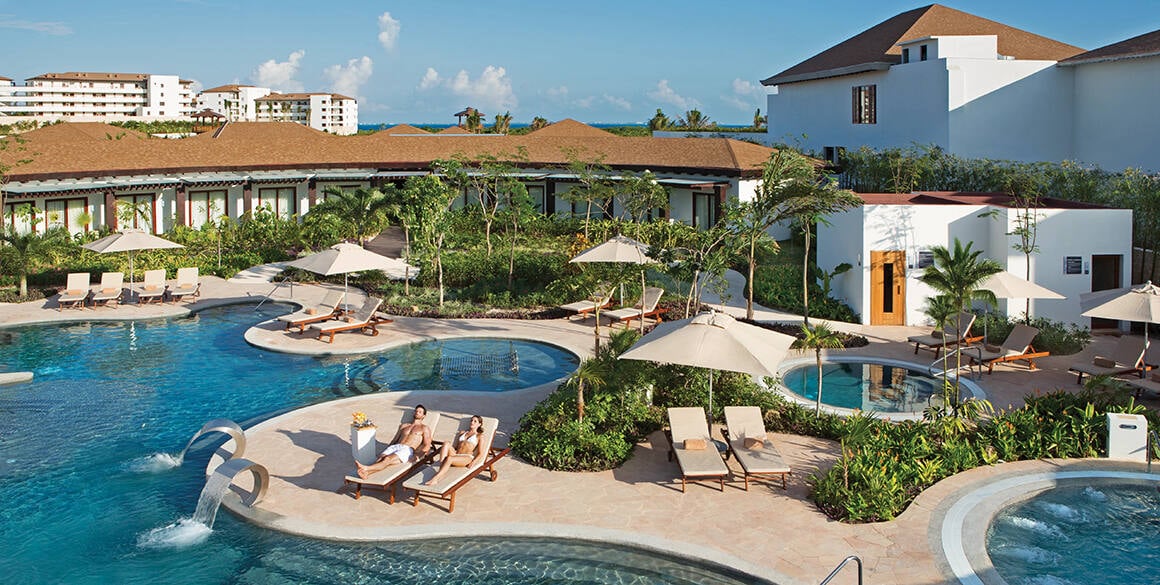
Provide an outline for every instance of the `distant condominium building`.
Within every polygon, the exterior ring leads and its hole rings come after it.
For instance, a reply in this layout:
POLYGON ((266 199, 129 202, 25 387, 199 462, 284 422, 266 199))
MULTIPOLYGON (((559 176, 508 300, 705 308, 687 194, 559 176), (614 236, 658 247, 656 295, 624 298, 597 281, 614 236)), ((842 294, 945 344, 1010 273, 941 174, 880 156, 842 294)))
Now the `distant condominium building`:
POLYGON ((33 119, 39 121, 69 120, 76 121, 112 121, 138 118, 143 121, 188 119, 193 112, 192 81, 182 79, 177 76, 129 73, 66 72, 62 73, 47 73, 27 79, 23 85, 14 84, 10 78, 0 77, 0 123, 33 119))
POLYGON ((257 121, 257 112, 255 100, 271 94, 271 89, 249 85, 229 84, 204 90, 197 95, 194 106, 199 110, 208 109, 223 115, 231 122, 244 121, 257 121))
POLYGON ((340 94, 326 93, 292 93, 288 94, 272 93, 255 101, 257 110, 257 122, 286 121, 299 123, 318 130, 340 135, 348 135, 358 133, 358 117, 357 100, 340 94))

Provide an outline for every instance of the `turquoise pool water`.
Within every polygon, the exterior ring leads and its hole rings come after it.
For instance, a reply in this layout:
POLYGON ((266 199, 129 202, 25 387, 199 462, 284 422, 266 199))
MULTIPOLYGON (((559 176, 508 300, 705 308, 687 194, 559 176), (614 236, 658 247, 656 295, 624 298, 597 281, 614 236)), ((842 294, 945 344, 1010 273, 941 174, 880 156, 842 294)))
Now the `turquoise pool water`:
POLYGON ((228 417, 248 427, 257 420, 288 409, 363 392, 425 385, 435 362, 447 373, 492 378, 510 375, 510 352, 516 351, 523 386, 558 378, 575 367, 575 357, 555 347, 522 342, 493 341, 406 348, 395 359, 407 363, 399 380, 393 380, 389 357, 315 358, 267 352, 247 345, 241 336, 250 325, 288 311, 284 306, 234 306, 205 311, 192 318, 129 323, 44 326, 0 330, 0 371, 34 370, 32 383, 0 387, 0 574, 5 583, 411 583, 428 585, 438 583, 716 583, 724 585, 752 582, 694 564, 665 559, 643 562, 654 555, 581 543, 481 540, 494 548, 480 553, 481 539, 399 544, 343 544, 302 539, 256 528, 223 512, 207 539, 182 542, 170 530, 160 539, 156 531, 192 515, 204 482, 204 469, 212 450, 224 440, 220 433, 196 442, 180 468, 157 466, 155 454, 176 452, 209 418, 228 417), (472 359, 471 348, 486 347, 481 359, 472 359), (495 374, 496 364, 509 368, 506 374, 495 374))
POLYGON ((1157 582, 1156 569, 1160 564, 1160 493, 1156 483, 1134 484, 1097 482, 1090 485, 1070 483, 1050 490, 1003 510, 992 523, 987 533, 987 551, 997 572, 1011 585, 1132 585, 1157 582))
MULTIPOLYGON (((941 387, 941 381, 917 370, 898 365, 870 362, 849 361, 845 362, 823 362, 822 373, 822 403, 834 407, 880 412, 920 412, 928 406, 928 398, 941 387)), ((792 368, 783 374, 782 384, 793 393, 810 400, 817 400, 817 366, 813 363, 792 368)))

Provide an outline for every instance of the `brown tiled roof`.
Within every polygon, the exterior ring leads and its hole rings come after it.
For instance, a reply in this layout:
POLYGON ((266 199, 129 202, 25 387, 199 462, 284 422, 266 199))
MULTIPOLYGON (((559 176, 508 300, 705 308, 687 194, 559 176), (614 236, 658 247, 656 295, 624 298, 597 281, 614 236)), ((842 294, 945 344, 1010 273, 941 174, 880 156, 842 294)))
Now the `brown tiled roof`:
POLYGON ((1122 41, 1104 46, 1060 61, 1060 65, 1074 65, 1097 62, 1146 57, 1160 55, 1160 29, 1122 41))
MULTIPOLYGON (((208 134, 177 140, 94 140, 65 134, 75 124, 62 124, 26 134, 30 163, 19 166, 10 178, 15 181, 37 179, 142 174, 176 174, 188 172, 342 168, 375 168, 389 170, 428 170, 432 161, 458 155, 473 158, 483 155, 506 156, 525 149, 529 168, 561 166, 568 162, 567 151, 577 151, 583 156, 603 156, 606 163, 618 169, 746 177, 760 176, 760 168, 773 150, 762 146, 734 140, 711 138, 665 138, 605 136, 533 136, 470 135, 450 139, 438 136, 393 136, 382 132, 369 135, 338 137, 289 122, 237 122, 228 124, 218 139, 208 134)), ((0 151, 0 160, 9 155, 10 151, 0 151)))
POLYGON ((274 93, 257 99, 254 101, 308 101, 312 95, 327 95, 331 96, 333 100, 354 100, 354 98, 348 97, 343 95, 323 92, 293 93, 274 93))
POLYGON ((348 100, 355 101, 356 98, 351 97, 340 94, 335 93, 331 93, 331 98, 336 101, 341 100, 348 100))
MULTIPOLYGON (((1008 193, 945 191, 917 191, 909 193, 858 193, 866 205, 988 205, 1004 207, 1013 207, 1013 197, 1008 193)), ((1104 206, 1052 198, 1041 198, 1042 207, 1060 209, 1098 209, 1104 206)))
POLYGON ((143 81, 148 78, 148 74, 132 73, 114 73, 92 72, 66 72, 62 73, 48 73, 27 79, 28 81, 37 80, 91 81, 143 81))
POLYGON ((569 118, 554 123, 529 133, 529 135, 534 135, 542 137, 551 136, 578 136, 603 137, 612 135, 611 133, 588 125, 569 118))
POLYGON ((901 48, 897 46, 899 42, 933 36, 970 35, 996 35, 999 54, 1027 60, 1062 60, 1082 52, 1083 49, 937 4, 932 4, 896 15, 796 65, 762 81, 767 86, 884 69, 901 62, 901 48))
POLYGON ((11 78, 4 76, 0 76, 0 81, 13 81, 12 78, 11 78))
POLYGON ((245 87, 255 87, 255 86, 236 84, 229 84, 225 85, 219 86, 213 88, 202 90, 202 93, 234 93, 238 92, 240 88, 245 87))
POLYGON ((450 126, 439 131, 435 134, 474 134, 461 126, 450 126))
POLYGON ((39 144, 47 142, 69 144, 96 141, 116 140, 119 135, 123 138, 147 139, 148 135, 138 131, 96 122, 78 122, 74 123, 51 124, 22 134, 20 138, 39 144))
POLYGON ((377 132, 377 134, 392 135, 399 135, 403 134, 414 135, 426 135, 431 133, 416 127, 406 124, 399 124, 377 132))
POLYGON ((205 118, 224 119, 226 116, 213 110, 207 108, 200 111, 191 115, 192 118, 205 118))

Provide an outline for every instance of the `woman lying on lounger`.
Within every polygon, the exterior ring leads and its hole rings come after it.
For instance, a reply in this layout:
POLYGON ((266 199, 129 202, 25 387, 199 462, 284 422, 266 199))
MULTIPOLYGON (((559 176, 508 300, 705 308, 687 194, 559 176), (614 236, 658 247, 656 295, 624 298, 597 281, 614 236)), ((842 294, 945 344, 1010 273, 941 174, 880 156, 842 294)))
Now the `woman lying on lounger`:
POLYGON ((470 418, 469 429, 457 434, 453 442, 444 444, 440 453, 441 465, 437 473, 429 480, 422 484, 427 486, 436 485, 447 473, 451 467, 466 467, 476 458, 482 445, 483 427, 482 416, 474 415, 470 418))

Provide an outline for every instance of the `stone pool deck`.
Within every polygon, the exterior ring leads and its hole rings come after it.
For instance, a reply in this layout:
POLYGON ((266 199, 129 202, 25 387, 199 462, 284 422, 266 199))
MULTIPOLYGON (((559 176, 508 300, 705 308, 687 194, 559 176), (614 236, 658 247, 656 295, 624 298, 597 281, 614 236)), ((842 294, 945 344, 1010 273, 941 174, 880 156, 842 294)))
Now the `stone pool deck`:
MULTIPOLYGON (((510 456, 497 463, 498 481, 475 480, 459 492, 454 514, 448 514, 442 502, 388 505, 382 494, 373 491, 356 501, 341 479, 352 470, 348 430, 351 411, 362 410, 384 425, 384 434, 417 402, 448 413, 477 413, 501 419, 497 444, 506 443, 522 414, 551 391, 550 386, 497 394, 470 392, 397 392, 347 398, 294 411, 248 428, 246 457, 268 468, 272 481, 265 499, 250 510, 233 497, 225 501, 236 512, 264 526, 322 538, 373 539, 470 534, 526 534, 596 538, 637 544, 713 560, 764 575, 780 583, 817 583, 847 555, 857 554, 866 562, 867 582, 923 585, 950 581, 936 524, 951 497, 995 476, 1053 462, 1025 462, 978 469, 949 478, 924 492, 900 518, 889 522, 853 526, 829 520, 808 500, 808 476, 833 464, 839 447, 832 442, 789 434, 771 437, 794 470, 788 490, 758 483, 746 493, 735 478, 721 492, 710 484, 694 484, 682 495, 675 463, 667 461, 663 436, 655 434, 637 447, 632 459, 620 469, 596 473, 548 472, 510 456)), ((254 325, 252 342, 277 350, 319 354, 368 352, 419 339, 459 336, 513 336, 555 343, 585 356, 592 345, 591 321, 426 320, 401 318, 381 328, 379 336, 341 333, 332 344, 285 331, 271 323, 254 325)), ((260 300, 275 287, 267 283, 239 283, 203 276, 202 297, 190 303, 56 311, 54 301, 0 305, 0 327, 34 323, 179 317, 212 306, 260 300)), ((1021 404, 1025 393, 1078 388, 1067 367, 1113 347, 1115 338, 1100 336, 1081 354, 1040 359, 1040 370, 1030 373, 1022 366, 1001 366, 979 382, 997 407, 1021 404)), ((930 328, 880 327, 841 324, 836 327, 868 336, 871 345, 839 353, 884 357, 925 364, 934 359, 929 351, 916 356, 905 338, 930 328)), ((274 300, 309 304, 322 298, 324 287, 300 286, 278 288, 274 300)), ((759 309, 758 319, 796 320, 792 315, 759 309)), ((361 303, 362 293, 352 287, 350 303, 361 303)), ((247 490, 249 477, 238 477, 237 490, 247 490)), ((744 312, 733 303, 722 308, 732 313, 744 312)))

